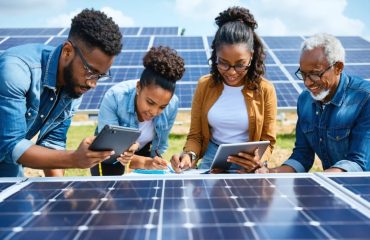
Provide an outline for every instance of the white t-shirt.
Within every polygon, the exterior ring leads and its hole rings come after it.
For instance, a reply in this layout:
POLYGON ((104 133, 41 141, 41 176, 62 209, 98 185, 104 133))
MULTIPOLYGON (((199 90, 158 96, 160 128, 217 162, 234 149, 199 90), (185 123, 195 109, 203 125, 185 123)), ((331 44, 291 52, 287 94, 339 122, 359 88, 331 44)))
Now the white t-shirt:
POLYGON ((137 141, 140 145, 139 149, 138 150, 142 149, 146 144, 153 140, 154 136, 154 127, 153 120, 149 120, 151 121, 147 121, 139 122, 139 130, 141 130, 141 132, 140 136, 137 141))
POLYGON ((208 121, 211 128, 211 140, 217 144, 226 143, 232 143, 245 142, 249 140, 248 131, 249 125, 248 118, 248 114, 244 97, 241 90, 242 90, 244 86, 236 87, 232 87, 224 84, 224 88, 222 93, 215 103, 211 108, 208 113, 208 121))

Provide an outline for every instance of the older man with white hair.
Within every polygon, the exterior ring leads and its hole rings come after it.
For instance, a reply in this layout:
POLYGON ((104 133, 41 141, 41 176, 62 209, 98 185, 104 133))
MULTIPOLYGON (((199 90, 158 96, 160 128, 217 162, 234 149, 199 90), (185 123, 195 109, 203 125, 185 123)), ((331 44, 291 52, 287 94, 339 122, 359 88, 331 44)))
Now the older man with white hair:
POLYGON ((315 153, 320 158, 325 172, 341 172, 370 171, 370 82, 360 78, 346 75, 344 71, 345 51, 339 40, 330 34, 322 33, 308 38, 303 42, 300 59, 300 66, 296 72, 296 76, 303 81, 307 89, 301 93, 298 100, 297 107, 298 121, 296 127, 296 140, 292 155, 280 167, 269 169, 264 167, 257 170, 256 173, 277 172, 309 172, 314 162, 315 153))

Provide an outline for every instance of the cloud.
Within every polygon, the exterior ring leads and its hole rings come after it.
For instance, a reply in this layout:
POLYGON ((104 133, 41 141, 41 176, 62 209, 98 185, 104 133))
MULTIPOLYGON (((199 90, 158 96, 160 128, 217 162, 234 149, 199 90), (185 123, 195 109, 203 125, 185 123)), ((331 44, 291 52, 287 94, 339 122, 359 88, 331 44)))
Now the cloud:
POLYGON ((34 12, 39 12, 40 10, 61 9, 65 6, 68 0, 60 0, 56 1, 44 0, 10 0, 11 1, 7 0, 3 1, 0 1, 0 13, 3 15, 14 15, 31 14, 34 12))
POLYGON ((336 35, 362 35, 364 31, 365 25, 361 20, 349 18, 343 14, 347 4, 347 0, 302 0, 298 1, 294 0, 281 0, 277 1, 273 0, 251 0, 248 5, 255 16, 259 24, 258 32, 262 35, 311 35, 320 32, 327 32, 336 35))
POLYGON ((194 20, 202 20, 211 21, 222 11, 226 9, 231 6, 241 5, 241 1, 239 0, 195 0, 176 0, 175 5, 175 10, 181 17, 185 17, 194 20))
MULTIPOLYGON (((112 9, 113 8, 108 7, 104 7, 100 10, 103 12, 113 19, 120 27, 124 26, 125 27, 134 26, 134 20, 131 18, 124 15, 121 11, 112 9)), ((63 14, 61 14, 48 20, 47 21, 47 27, 69 27, 71 24, 71 19, 83 10, 81 9, 77 9, 69 13, 63 14)))

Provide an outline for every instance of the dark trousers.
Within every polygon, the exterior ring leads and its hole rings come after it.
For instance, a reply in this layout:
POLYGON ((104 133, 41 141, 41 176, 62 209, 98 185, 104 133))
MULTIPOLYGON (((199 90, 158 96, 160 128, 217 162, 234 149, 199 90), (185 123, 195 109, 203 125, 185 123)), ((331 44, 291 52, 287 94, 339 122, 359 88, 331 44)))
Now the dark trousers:
MULTIPOLYGON (((101 166, 102 176, 115 176, 124 174, 125 168, 120 162, 114 163, 116 164, 101 162, 103 163, 100 163, 101 166)), ((136 152, 135 151, 135 155, 136 155, 148 157, 152 156, 150 154, 151 142, 147 143, 143 148, 136 152)), ((89 169, 92 176, 101 176, 99 170, 99 163, 93 167, 89 169)))

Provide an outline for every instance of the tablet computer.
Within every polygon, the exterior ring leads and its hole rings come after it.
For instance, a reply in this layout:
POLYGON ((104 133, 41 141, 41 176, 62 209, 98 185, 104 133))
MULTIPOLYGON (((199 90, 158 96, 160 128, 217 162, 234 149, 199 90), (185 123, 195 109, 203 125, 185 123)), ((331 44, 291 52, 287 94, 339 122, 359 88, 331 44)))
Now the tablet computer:
POLYGON ((133 144, 134 144, 140 135, 140 131, 139 129, 123 127, 119 126, 111 125, 105 125, 104 127, 96 137, 93 142, 89 147, 89 150, 98 151, 105 151, 114 150, 115 154, 108 159, 103 162, 107 163, 112 163, 116 162, 116 159, 133 144))
POLYGON ((253 142, 245 142, 241 143, 225 144, 220 144, 213 160, 211 167, 211 169, 216 169, 231 170, 233 164, 235 167, 235 169, 238 169, 238 166, 234 164, 227 162, 227 160, 228 156, 232 155, 236 155, 240 152, 245 152, 252 153, 254 152, 256 148, 258 148, 259 156, 262 157, 263 155, 270 143, 269 141, 257 141, 253 142))

